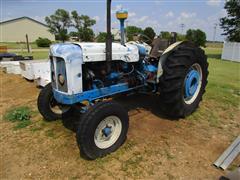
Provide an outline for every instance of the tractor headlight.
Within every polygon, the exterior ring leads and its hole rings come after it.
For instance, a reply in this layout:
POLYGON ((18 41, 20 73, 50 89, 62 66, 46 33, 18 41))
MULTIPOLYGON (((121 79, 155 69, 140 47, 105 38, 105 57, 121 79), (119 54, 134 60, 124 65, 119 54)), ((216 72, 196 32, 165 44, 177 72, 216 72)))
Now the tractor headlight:
POLYGON ((58 75, 58 80, 61 85, 64 85, 65 81, 65 77, 61 74, 58 75))

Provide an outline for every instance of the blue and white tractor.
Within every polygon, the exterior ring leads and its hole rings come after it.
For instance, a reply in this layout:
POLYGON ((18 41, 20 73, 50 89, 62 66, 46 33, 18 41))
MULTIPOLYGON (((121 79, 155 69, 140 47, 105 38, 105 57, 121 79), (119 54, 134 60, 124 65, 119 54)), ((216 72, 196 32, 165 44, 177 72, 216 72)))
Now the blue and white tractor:
POLYGON ((38 99, 38 108, 45 120, 50 121, 60 119, 65 115, 70 116, 73 108, 77 108, 82 115, 80 117, 76 135, 77 141, 81 154, 90 159, 95 159, 106 155, 116 150, 123 144, 126 139, 129 125, 129 119, 127 110, 115 101, 110 100, 108 98, 120 93, 144 92, 153 93, 158 95, 165 113, 172 117, 178 118, 187 116, 194 112, 198 107, 204 93, 207 82, 208 68, 207 57, 202 49, 187 41, 166 43, 166 41, 159 39, 154 40, 152 48, 148 52, 149 46, 144 43, 136 42, 129 42, 125 43, 124 26, 124 21, 127 17, 127 12, 123 10, 117 12, 117 17, 121 23, 121 43, 113 43, 111 32, 111 0, 107 0, 107 36, 106 43, 67 43, 55 44, 50 47, 51 83, 41 90, 38 99))

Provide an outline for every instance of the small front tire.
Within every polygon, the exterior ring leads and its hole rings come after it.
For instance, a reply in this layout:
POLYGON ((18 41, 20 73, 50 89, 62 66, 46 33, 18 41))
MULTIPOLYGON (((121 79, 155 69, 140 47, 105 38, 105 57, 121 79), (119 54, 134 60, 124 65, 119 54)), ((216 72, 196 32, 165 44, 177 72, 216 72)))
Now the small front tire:
POLYGON ((129 123, 128 113, 122 106, 115 102, 110 101, 101 102, 96 104, 89 109, 82 117, 78 128, 76 136, 78 145, 82 156, 92 160, 97 158, 102 157, 110 153, 115 151, 125 142, 127 135, 129 123))
POLYGON ((39 112, 43 116, 46 121, 52 121, 60 119, 64 118, 62 117, 69 113, 72 108, 69 106, 58 103, 54 98, 52 90, 52 86, 51 83, 49 83, 42 89, 38 97, 37 103, 39 112))

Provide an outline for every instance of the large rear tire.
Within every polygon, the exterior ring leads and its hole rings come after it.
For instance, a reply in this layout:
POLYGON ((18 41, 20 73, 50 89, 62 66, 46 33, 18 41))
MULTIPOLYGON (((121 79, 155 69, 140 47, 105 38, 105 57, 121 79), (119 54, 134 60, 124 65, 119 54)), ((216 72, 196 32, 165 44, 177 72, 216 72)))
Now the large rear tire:
POLYGON ((207 57, 202 49, 191 44, 187 43, 186 44, 180 45, 180 47, 172 52, 167 58, 165 62, 162 66, 163 70, 163 74, 160 78, 160 97, 162 104, 162 108, 167 115, 174 118, 186 117, 195 111, 199 105, 200 102, 205 91, 205 88, 207 84, 208 70, 208 66, 207 57))
POLYGON ((110 101, 101 102, 96 104, 89 109, 81 118, 78 128, 76 136, 78 145, 82 156, 88 159, 95 159, 106 155, 117 150, 125 141, 127 136, 128 129, 129 123, 128 113, 122 106, 115 102, 110 101))
POLYGON ((66 115, 73 109, 69 106, 60 104, 54 98, 52 90, 52 86, 51 83, 49 83, 42 89, 38 97, 37 103, 39 112, 43 116, 46 121, 51 121, 58 120, 64 118, 62 117, 66 115))

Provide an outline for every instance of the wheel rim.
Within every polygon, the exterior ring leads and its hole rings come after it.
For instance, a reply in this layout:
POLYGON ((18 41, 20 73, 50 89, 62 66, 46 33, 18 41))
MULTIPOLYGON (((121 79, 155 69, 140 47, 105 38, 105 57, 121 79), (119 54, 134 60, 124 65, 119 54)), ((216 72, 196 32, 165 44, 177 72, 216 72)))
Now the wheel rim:
POLYGON ((108 116, 100 122, 95 131, 94 137, 94 141, 97 147, 101 149, 105 149, 111 147, 118 139, 121 133, 122 129, 122 124, 120 119, 116 116, 108 116))
POLYGON ((201 67, 197 62, 190 67, 188 72, 185 78, 184 83, 184 102, 187 104, 192 104, 196 99, 200 91, 202 84, 202 69, 201 67))
POLYGON ((70 108, 71 107, 60 104, 52 97, 50 100, 49 105, 50 108, 52 112, 54 112, 56 114, 60 114, 60 115, 68 111, 70 108))

